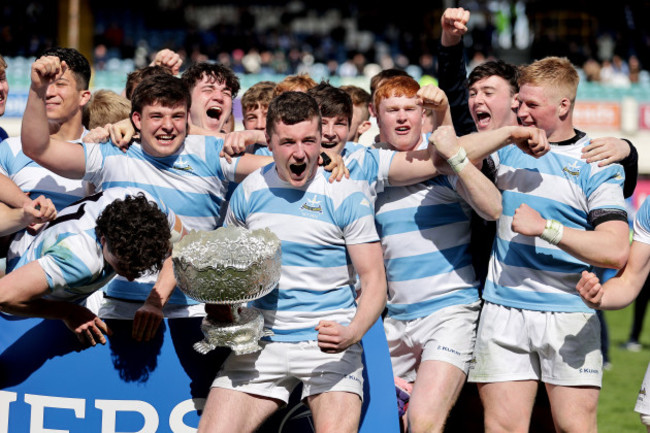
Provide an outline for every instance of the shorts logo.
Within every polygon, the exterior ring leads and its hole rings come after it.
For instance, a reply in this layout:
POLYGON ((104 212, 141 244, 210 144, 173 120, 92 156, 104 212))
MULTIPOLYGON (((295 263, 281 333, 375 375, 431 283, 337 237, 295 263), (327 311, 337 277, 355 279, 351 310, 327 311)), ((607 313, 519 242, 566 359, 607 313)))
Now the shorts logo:
POLYGON ((439 345, 437 346, 437 350, 445 351, 453 354, 459 356, 461 355, 461 353, 451 348, 445 346, 439 345))
POLYGON ((599 372, 599 370, 590 368, 580 368, 579 371, 579 373, 592 374, 598 374, 599 372))
POLYGON ((346 379, 354 381, 360 384, 362 383, 360 379, 356 376, 351 374, 349 374, 344 378, 346 379))
POLYGON ((580 173, 580 168, 578 165, 577 161, 574 161, 573 163, 563 168, 563 171, 573 176, 578 176, 580 173))
MULTIPOLYGON (((317 200, 317 196, 315 194, 312 199, 308 199, 306 202, 301 205, 300 210, 310 212, 312 217, 317 215, 315 214, 322 214, 323 210, 321 204, 321 202, 317 200)), ((305 212, 302 213, 305 214, 305 212)))

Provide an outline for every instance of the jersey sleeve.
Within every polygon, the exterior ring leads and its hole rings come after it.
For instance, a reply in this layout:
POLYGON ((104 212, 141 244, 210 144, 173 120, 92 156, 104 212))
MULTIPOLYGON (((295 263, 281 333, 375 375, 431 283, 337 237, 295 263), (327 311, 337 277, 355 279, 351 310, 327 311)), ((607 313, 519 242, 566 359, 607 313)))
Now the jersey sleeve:
POLYGON ((224 226, 233 226, 246 227, 246 220, 248 212, 248 205, 242 185, 240 183, 234 191, 229 202, 227 212, 225 217, 224 226))
POLYGON ((373 242, 378 241, 379 239, 376 229, 373 210, 369 200, 363 193, 356 191, 348 195, 343 201, 336 211, 336 219, 343 232, 346 244, 353 244, 373 242))
POLYGON ((83 143, 85 158, 85 174, 83 178, 84 180, 89 182, 99 188, 102 184, 102 173, 104 157, 100 146, 113 145, 110 144, 83 143))
POLYGON ((646 198, 641 206, 637 212, 634 223, 634 232, 633 239, 643 243, 650 244, 650 201, 646 198))
POLYGON ((623 187, 625 176, 623 169, 619 164, 612 164, 608 166, 600 168, 592 164, 592 168, 593 172, 590 172, 585 190, 587 197, 589 212, 600 209, 614 209, 626 211, 623 194, 623 187))
POLYGON ((52 291, 72 289, 90 285, 101 273, 104 266, 103 256, 101 252, 101 246, 92 238, 84 233, 81 233, 62 238, 43 251, 42 257, 37 260, 46 274, 48 286, 52 291))

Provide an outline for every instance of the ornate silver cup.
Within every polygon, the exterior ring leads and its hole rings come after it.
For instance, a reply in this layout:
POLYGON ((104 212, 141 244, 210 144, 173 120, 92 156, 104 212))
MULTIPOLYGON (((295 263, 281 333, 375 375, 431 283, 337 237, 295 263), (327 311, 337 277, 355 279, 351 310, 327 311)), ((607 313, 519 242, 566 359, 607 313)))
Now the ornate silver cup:
POLYGON ((280 278, 281 260, 280 240, 268 229, 250 231, 239 227, 227 227, 208 232, 202 231, 192 231, 181 240, 174 244, 172 256, 174 271, 178 285, 185 294, 198 301, 206 303, 206 315, 201 326, 205 339, 194 344, 194 350, 204 354, 218 347, 230 347, 237 355, 250 353, 260 350, 259 339, 272 333, 263 328, 264 321, 260 312, 244 307, 245 303, 259 298, 269 293, 277 284, 280 278), (214 314, 218 305, 229 307, 230 318, 214 314))

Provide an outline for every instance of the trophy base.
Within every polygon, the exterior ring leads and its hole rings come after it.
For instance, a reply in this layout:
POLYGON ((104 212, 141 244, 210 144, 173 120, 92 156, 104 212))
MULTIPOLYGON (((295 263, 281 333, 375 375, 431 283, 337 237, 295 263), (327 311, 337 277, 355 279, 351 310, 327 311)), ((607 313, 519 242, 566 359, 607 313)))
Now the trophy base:
MULTIPOLYGON (((264 323, 263 317, 261 313, 253 309, 241 307, 235 316, 236 320, 232 323, 215 321, 208 316, 204 317, 201 326, 202 331, 204 335, 204 340, 195 343, 193 347, 196 351, 202 354, 206 354, 217 347, 229 347, 236 355, 240 355, 257 352, 261 349, 258 342, 261 337, 272 335, 271 331, 265 331, 263 327, 264 323)), ((233 306, 233 311, 239 307, 233 306)))

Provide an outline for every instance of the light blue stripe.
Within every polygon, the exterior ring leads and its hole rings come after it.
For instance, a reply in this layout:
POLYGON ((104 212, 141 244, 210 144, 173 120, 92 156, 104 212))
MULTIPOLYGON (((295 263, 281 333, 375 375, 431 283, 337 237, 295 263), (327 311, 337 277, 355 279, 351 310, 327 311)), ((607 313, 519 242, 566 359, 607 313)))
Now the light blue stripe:
POLYGON ((291 289, 285 290, 275 289, 265 296, 252 302, 253 306, 261 309, 274 311, 319 312, 324 312, 332 310, 354 308, 355 304, 352 288, 349 286, 327 291, 315 291, 307 289, 291 289))
MULTIPOLYGON (((144 283, 140 283, 136 281, 130 282, 119 278, 114 278, 104 289, 105 293, 109 296, 121 299, 144 301, 147 297, 153 287, 153 284, 144 283)), ((186 296, 179 288, 175 288, 167 304, 190 305, 196 305, 198 302, 186 296)))
POLYGON ((623 187, 625 178, 624 171, 617 163, 606 167, 595 173, 589 179, 589 184, 587 187, 586 195, 589 196, 601 185, 607 183, 617 185, 623 187))
POLYGON ((478 289, 475 287, 455 291, 452 293, 433 298, 414 304, 387 304, 388 316, 397 320, 410 320, 427 316, 438 310, 449 306, 469 304, 478 300, 478 289))
POLYGON ((383 237, 398 234, 419 231, 455 223, 468 221, 467 217, 458 203, 451 203, 400 209, 386 212, 382 212, 376 215, 377 227, 380 237, 383 237))
POLYGON ((307 245, 295 242, 285 241, 281 241, 282 259, 282 266, 288 266, 311 267, 317 266, 325 270, 329 267, 340 267, 348 265, 347 251, 345 245, 336 245, 332 244, 324 245, 307 245))
POLYGON ((270 328, 274 335, 267 337, 263 337, 262 340, 270 341, 291 342, 307 341, 312 340, 317 340, 318 332, 312 326, 311 328, 293 329, 289 330, 270 328))
POLYGON ((587 218, 587 214, 582 210, 565 204, 552 199, 508 190, 502 192, 503 200, 503 215, 510 216, 514 216, 516 210, 523 202, 541 214, 543 218, 550 218, 558 220, 564 225, 573 228, 582 229, 588 225, 587 218))
POLYGON ((486 282, 483 294, 483 299, 496 304, 517 308, 538 311, 573 312, 579 312, 592 313, 595 311, 587 307, 578 294, 558 293, 545 293, 534 291, 527 291, 519 290, 499 285, 488 279, 486 282))
POLYGON ((177 214, 181 216, 202 217, 212 217, 217 218, 219 215, 219 209, 223 202, 223 199, 213 194, 203 194, 178 190, 176 189, 132 181, 107 181, 102 184, 104 189, 115 187, 136 187, 144 190, 161 200, 177 214))
POLYGON ((546 271, 573 274, 578 274, 585 270, 591 269, 590 265, 580 261, 569 254, 559 249, 553 249, 506 241, 497 237, 495 240, 496 248, 495 252, 497 260, 509 266, 528 268, 534 271, 542 272, 546 271))
POLYGON ((587 179, 591 170, 589 164, 582 160, 566 155, 550 152, 540 158, 535 158, 524 153, 514 145, 510 145, 499 150, 498 152, 501 163, 507 166, 515 168, 520 173, 516 176, 522 176, 527 177, 529 173, 523 173, 526 171, 560 177, 572 182, 582 188, 581 179, 587 179), (572 175, 564 171, 563 168, 575 163, 578 169, 580 174, 572 175))
POLYGON ((248 211, 248 215, 260 212, 272 214, 280 214, 289 216, 297 216, 302 217, 301 208, 302 205, 315 198, 316 202, 320 202, 321 213, 316 210, 308 211, 315 216, 319 214, 324 218, 319 218, 320 221, 332 222, 331 216, 326 212, 328 208, 332 208, 329 198, 323 195, 310 193, 296 189, 282 188, 273 188, 267 189, 257 190, 251 193, 248 201, 252 206, 248 211))
POLYGON ((437 251, 424 254, 385 260, 387 277, 388 281, 405 281, 424 278, 434 276, 451 272, 455 269, 459 269, 471 265, 472 261, 468 251, 468 245, 460 245, 460 246, 449 248, 441 251, 437 251))

